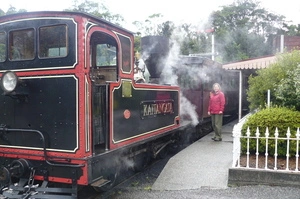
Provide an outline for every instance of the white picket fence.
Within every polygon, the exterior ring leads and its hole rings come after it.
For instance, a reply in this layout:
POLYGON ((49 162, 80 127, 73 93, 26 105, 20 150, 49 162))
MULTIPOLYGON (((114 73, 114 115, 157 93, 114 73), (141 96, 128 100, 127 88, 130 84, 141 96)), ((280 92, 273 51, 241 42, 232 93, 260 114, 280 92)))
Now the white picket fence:
POLYGON ((248 128, 245 136, 241 135, 242 126, 246 122, 249 115, 248 115, 243 118, 234 126, 233 131, 233 158, 232 167, 235 168, 263 169, 270 170, 268 167, 269 155, 269 140, 275 140, 275 144, 274 159, 274 164, 273 162, 274 167, 273 170, 278 172, 277 160, 278 156, 277 152, 279 147, 277 142, 280 140, 286 140, 286 147, 285 170, 287 171, 300 172, 298 169, 299 159, 299 151, 300 131, 298 127, 295 137, 291 137, 291 133, 289 127, 287 130, 286 137, 279 137, 278 129, 276 129, 274 133, 274 137, 269 137, 270 133, 267 127, 265 132, 261 133, 257 127, 256 131, 255 136, 250 136, 250 129, 248 128), (255 163, 255 167, 250 167, 250 159, 249 144, 251 139, 254 139, 256 143, 255 163), (259 148, 261 138, 265 141, 265 152, 264 154, 265 164, 263 168, 259 167, 258 163, 259 157, 259 148), (241 139, 246 139, 247 143, 246 160, 246 165, 241 166, 240 162, 241 154, 241 139), (295 169, 291 170, 289 166, 290 155, 294 155, 296 159, 295 169), (290 154, 290 143, 292 140, 296 140, 296 154, 290 154))

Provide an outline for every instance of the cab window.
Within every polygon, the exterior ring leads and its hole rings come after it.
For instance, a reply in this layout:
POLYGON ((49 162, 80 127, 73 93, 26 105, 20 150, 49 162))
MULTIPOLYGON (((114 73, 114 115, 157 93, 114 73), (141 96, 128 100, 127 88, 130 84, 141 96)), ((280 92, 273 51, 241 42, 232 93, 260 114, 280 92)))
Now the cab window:
POLYGON ((59 57, 63 57, 67 56, 67 26, 65 25, 59 25, 55 26, 43 27, 39 29, 39 56, 40 58, 59 57))
POLYGON ((5 32, 0 32, 0 62, 4 62, 6 59, 6 36, 5 32))
POLYGON ((10 60, 15 61, 22 60, 26 60, 33 59, 34 57, 34 29, 26 29, 28 30, 23 30, 11 31, 9 34, 9 54, 10 60))
POLYGON ((117 55, 116 50, 116 46, 115 46, 108 44, 97 44, 96 49, 97 53, 96 60, 96 65, 97 67, 106 66, 116 66, 117 62, 116 63, 117 55))
POLYGON ((91 69, 91 76, 94 77, 93 81, 97 84, 104 84, 110 81, 118 81, 118 64, 119 66, 118 57, 118 48, 116 39, 112 36, 106 33, 101 32, 99 31, 95 32, 91 35, 90 45, 90 49, 91 55, 90 53, 92 71, 91 69))
POLYGON ((122 68, 123 72, 125 72, 129 73, 131 70, 131 46, 131 42, 130 38, 120 35, 118 35, 121 43, 122 51, 122 68))

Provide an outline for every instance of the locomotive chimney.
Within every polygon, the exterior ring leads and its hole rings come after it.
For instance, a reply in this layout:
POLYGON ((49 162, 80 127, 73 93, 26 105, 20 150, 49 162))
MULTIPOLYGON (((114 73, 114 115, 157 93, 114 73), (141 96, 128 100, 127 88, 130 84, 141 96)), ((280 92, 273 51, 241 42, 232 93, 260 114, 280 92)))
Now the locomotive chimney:
POLYGON ((142 57, 150 74, 150 82, 156 82, 160 77, 160 76, 165 64, 165 58, 167 57, 169 50, 169 39, 163 36, 146 36, 141 38, 141 43, 142 57))

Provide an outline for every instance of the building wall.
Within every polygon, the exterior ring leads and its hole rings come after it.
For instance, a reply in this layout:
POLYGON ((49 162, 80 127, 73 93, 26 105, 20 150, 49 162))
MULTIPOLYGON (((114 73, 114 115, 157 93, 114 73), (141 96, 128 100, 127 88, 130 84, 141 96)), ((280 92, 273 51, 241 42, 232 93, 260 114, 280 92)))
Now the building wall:
MULTIPOLYGON (((288 52, 295 49, 300 50, 300 36, 284 36, 284 51, 288 51, 288 52)), ((276 36, 273 41, 273 47, 274 53, 276 53, 280 52, 281 38, 280 34, 279 36, 276 36)))

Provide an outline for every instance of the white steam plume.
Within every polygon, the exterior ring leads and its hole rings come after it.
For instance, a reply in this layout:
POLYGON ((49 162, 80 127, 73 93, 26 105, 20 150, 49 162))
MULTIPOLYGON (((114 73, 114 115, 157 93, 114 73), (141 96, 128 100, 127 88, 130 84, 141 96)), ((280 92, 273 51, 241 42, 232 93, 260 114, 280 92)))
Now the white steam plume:
MULTIPOLYGON (((199 70, 195 71, 191 70, 191 68, 186 67, 185 69, 181 68, 184 66, 181 64, 179 64, 180 56, 180 42, 184 36, 180 38, 180 34, 176 34, 176 38, 171 38, 170 41, 170 48, 169 53, 162 71, 160 83, 165 84, 179 85, 178 84, 178 77, 176 73, 173 71, 183 71, 185 74, 188 73, 188 77, 195 78, 195 80, 201 79, 198 77, 203 75, 202 74, 199 70), (176 70, 179 69, 181 70, 176 70), (194 75, 197 74, 196 76, 194 75)), ((180 94, 180 105, 181 115, 184 115, 183 119, 186 119, 191 120, 192 124, 195 126, 199 123, 198 119, 198 115, 196 111, 196 106, 189 101, 181 92, 180 94)))

